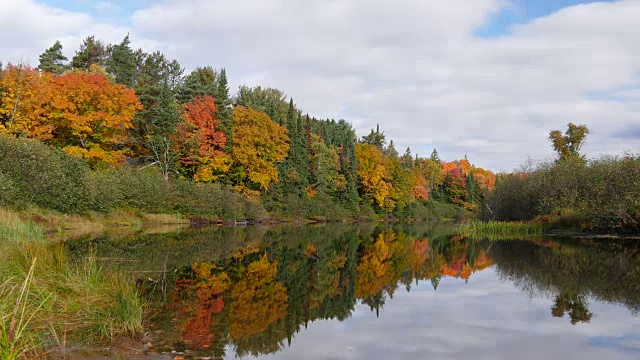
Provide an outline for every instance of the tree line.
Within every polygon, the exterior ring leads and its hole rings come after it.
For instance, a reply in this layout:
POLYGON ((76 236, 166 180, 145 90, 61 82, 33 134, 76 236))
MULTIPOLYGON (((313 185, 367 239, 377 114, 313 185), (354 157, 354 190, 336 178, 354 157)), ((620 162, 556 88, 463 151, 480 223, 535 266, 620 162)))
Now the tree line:
POLYGON ((19 138, 31 138, 62 150, 71 157, 84 159, 95 172, 124 166, 155 167, 166 182, 179 178, 199 183, 216 183, 252 198, 260 198, 270 213, 302 213, 309 218, 338 211, 346 217, 363 212, 371 214, 402 214, 431 199, 474 211, 495 183, 493 172, 472 165, 466 158, 451 162, 441 161, 436 150, 427 158, 413 155, 408 147, 401 156, 379 128, 358 140, 353 126, 345 120, 319 119, 305 113, 281 89, 241 86, 235 94, 231 94, 225 69, 215 69, 210 66, 199 67, 187 74, 179 63, 159 52, 148 53, 141 49, 132 49, 128 35, 118 44, 105 44, 91 35, 85 39, 70 60, 63 54, 62 44, 58 41, 40 55, 37 69, 21 63, 0 68, 0 133, 19 138), (322 204, 334 204, 334 208, 316 212, 306 210, 322 204))

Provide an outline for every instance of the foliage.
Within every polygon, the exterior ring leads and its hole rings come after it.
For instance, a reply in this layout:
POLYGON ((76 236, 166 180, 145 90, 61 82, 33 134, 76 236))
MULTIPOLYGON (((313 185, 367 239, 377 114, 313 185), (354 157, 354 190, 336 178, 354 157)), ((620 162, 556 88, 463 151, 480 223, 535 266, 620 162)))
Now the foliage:
POLYGON ((247 107, 235 107, 233 115, 233 126, 232 130, 234 141, 232 156, 234 162, 231 176, 237 186, 251 190, 256 189, 267 189, 271 182, 278 182, 278 176, 276 164, 284 160, 289 148, 288 143, 289 139, 284 128, 273 121, 265 114, 247 107))
POLYGON ((637 232, 640 216, 639 189, 637 185, 640 178, 640 157, 629 155, 624 157, 605 157, 589 161, 585 164, 580 161, 547 162, 524 167, 517 173, 501 176, 500 181, 495 190, 487 195, 483 214, 484 218, 493 218, 499 220, 527 220, 546 215, 559 215, 569 212, 583 214, 582 229, 606 232, 637 232))
POLYGON ((53 78, 51 82, 51 97, 47 117, 55 129, 51 142, 61 147, 72 156, 85 158, 94 166, 99 163, 115 164, 124 160, 124 152, 119 149, 125 142, 134 117, 137 110, 141 109, 140 103, 132 90, 120 85, 113 84, 101 75, 75 72, 53 78))
POLYGON ((50 88, 49 83, 51 75, 47 73, 40 74, 37 69, 33 69, 28 66, 9 64, 0 74, 0 133, 36 138, 40 140, 47 140, 51 138, 54 127, 46 118, 46 105, 49 101, 50 88))
POLYGON ((549 133, 549 138, 555 151, 558 153, 559 160, 580 160, 584 161, 584 156, 580 154, 580 150, 584 143, 585 138, 590 132, 586 125, 576 125, 570 122, 567 126, 568 127, 563 136, 560 130, 554 130, 549 133))
POLYGON ((179 138, 178 143, 181 147, 181 156, 179 160, 181 164, 196 181, 215 181, 223 175, 231 168, 231 158, 223 152, 226 144, 226 136, 219 128, 219 121, 217 117, 217 110, 212 96, 197 97, 197 98, 186 105, 181 123, 177 132, 179 138))
POLYGON ((55 75, 59 75, 63 73, 67 67, 66 63, 68 59, 63 55, 62 50, 62 45, 60 41, 56 41, 52 47, 47 49, 44 53, 39 56, 39 64, 38 68, 44 71, 51 73, 55 75))

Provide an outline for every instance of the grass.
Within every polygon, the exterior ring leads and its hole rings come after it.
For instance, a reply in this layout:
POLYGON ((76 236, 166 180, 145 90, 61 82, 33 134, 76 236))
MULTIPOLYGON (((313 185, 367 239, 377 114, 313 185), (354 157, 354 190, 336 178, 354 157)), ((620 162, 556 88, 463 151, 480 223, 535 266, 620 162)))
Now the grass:
POLYGON ((542 224, 538 223, 510 222, 488 221, 488 222, 475 221, 460 225, 457 231, 459 235, 478 239, 501 240, 529 239, 543 235, 543 228, 542 224))
POLYGON ((34 358, 36 353, 50 347, 65 347, 68 342, 81 345, 92 345, 109 342, 121 336, 138 336, 142 330, 143 302, 131 278, 121 271, 100 267, 93 255, 79 262, 70 262, 61 244, 50 243, 45 240, 43 226, 28 220, 24 222, 14 213, 0 208, 0 313, 2 317, 0 332, 0 359, 34 358))

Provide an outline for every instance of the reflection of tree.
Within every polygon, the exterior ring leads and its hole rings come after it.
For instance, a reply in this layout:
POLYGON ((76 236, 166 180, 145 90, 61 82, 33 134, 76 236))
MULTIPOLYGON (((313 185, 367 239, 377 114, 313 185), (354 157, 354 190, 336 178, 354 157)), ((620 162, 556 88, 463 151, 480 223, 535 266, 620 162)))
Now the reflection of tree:
POLYGON ((284 318, 284 314, 287 307, 287 296, 286 289, 283 284, 274 280, 277 272, 277 263, 269 261, 265 254, 261 259, 249 264, 242 277, 232 288, 231 295, 230 317, 231 321, 230 335, 232 340, 250 337, 265 331, 268 327, 279 319, 284 318))
POLYGON ((282 233, 265 232, 272 241, 266 242, 252 241, 244 247, 237 247, 214 262, 198 262, 178 274, 173 318, 180 319, 180 327, 173 332, 180 334, 182 340, 174 344, 201 352, 202 356, 224 357, 226 348, 233 348, 237 356, 256 356, 279 351, 287 342, 291 343, 293 336, 315 320, 335 318, 341 320, 350 317, 358 299, 378 313, 402 283, 409 292, 414 281, 429 280, 437 287, 442 267, 457 267, 456 276, 460 277, 460 271, 474 266, 466 252, 468 245, 462 238, 453 241, 440 237, 435 248, 424 233, 419 239, 401 231, 371 229, 363 234, 355 230, 336 232, 333 238, 317 238, 317 234, 327 234, 319 230, 316 234, 311 226, 298 229, 290 229, 282 233), (293 241, 291 236, 302 236, 293 241))
POLYGON ((357 268, 357 278, 356 282, 355 295, 360 298, 365 298, 372 297, 380 293, 389 282, 387 277, 390 264, 386 261, 391 257, 389 247, 384 240, 388 233, 382 233, 372 245, 365 248, 365 253, 360 262, 357 268))
POLYGON ((182 319, 181 333, 183 341, 195 349, 210 349, 215 333, 213 329, 215 322, 213 316, 222 312, 224 308, 224 302, 221 295, 229 286, 229 279, 226 273, 214 273, 215 265, 207 263, 195 263, 192 267, 192 276, 183 278, 177 281, 175 294, 176 300, 174 304, 177 314, 176 318, 182 319))
POLYGON ((589 311, 585 300, 587 296, 597 300, 623 304, 636 313, 640 308, 640 270, 640 263, 635 251, 636 244, 616 241, 598 242, 576 240, 569 242, 559 241, 511 241, 494 243, 491 252, 497 266, 497 272, 501 278, 511 281, 517 286, 533 296, 549 296, 555 298, 555 304, 552 309, 552 314, 559 317, 568 312, 572 323, 589 321, 592 315, 589 311))
POLYGON ((593 314, 588 309, 588 304, 584 295, 576 295, 572 296, 567 294, 561 294, 555 297, 555 302, 551 310, 554 317, 562 317, 566 314, 569 314, 570 322, 574 325, 580 322, 588 323, 591 319, 593 314))

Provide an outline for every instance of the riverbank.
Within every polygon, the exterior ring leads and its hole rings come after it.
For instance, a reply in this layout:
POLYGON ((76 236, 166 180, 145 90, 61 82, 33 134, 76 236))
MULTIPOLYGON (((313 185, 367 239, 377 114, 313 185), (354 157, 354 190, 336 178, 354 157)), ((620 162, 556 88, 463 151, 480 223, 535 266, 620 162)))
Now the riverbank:
POLYGON ((90 346, 112 342, 120 337, 141 338, 144 303, 132 278, 125 273, 114 269, 106 269, 97 263, 95 256, 91 254, 82 261, 75 262, 68 259, 61 244, 46 240, 44 226, 31 220, 24 220, 15 213, 0 208, 0 358, 8 360, 27 358, 42 358, 48 349, 63 349, 77 345, 90 346))

